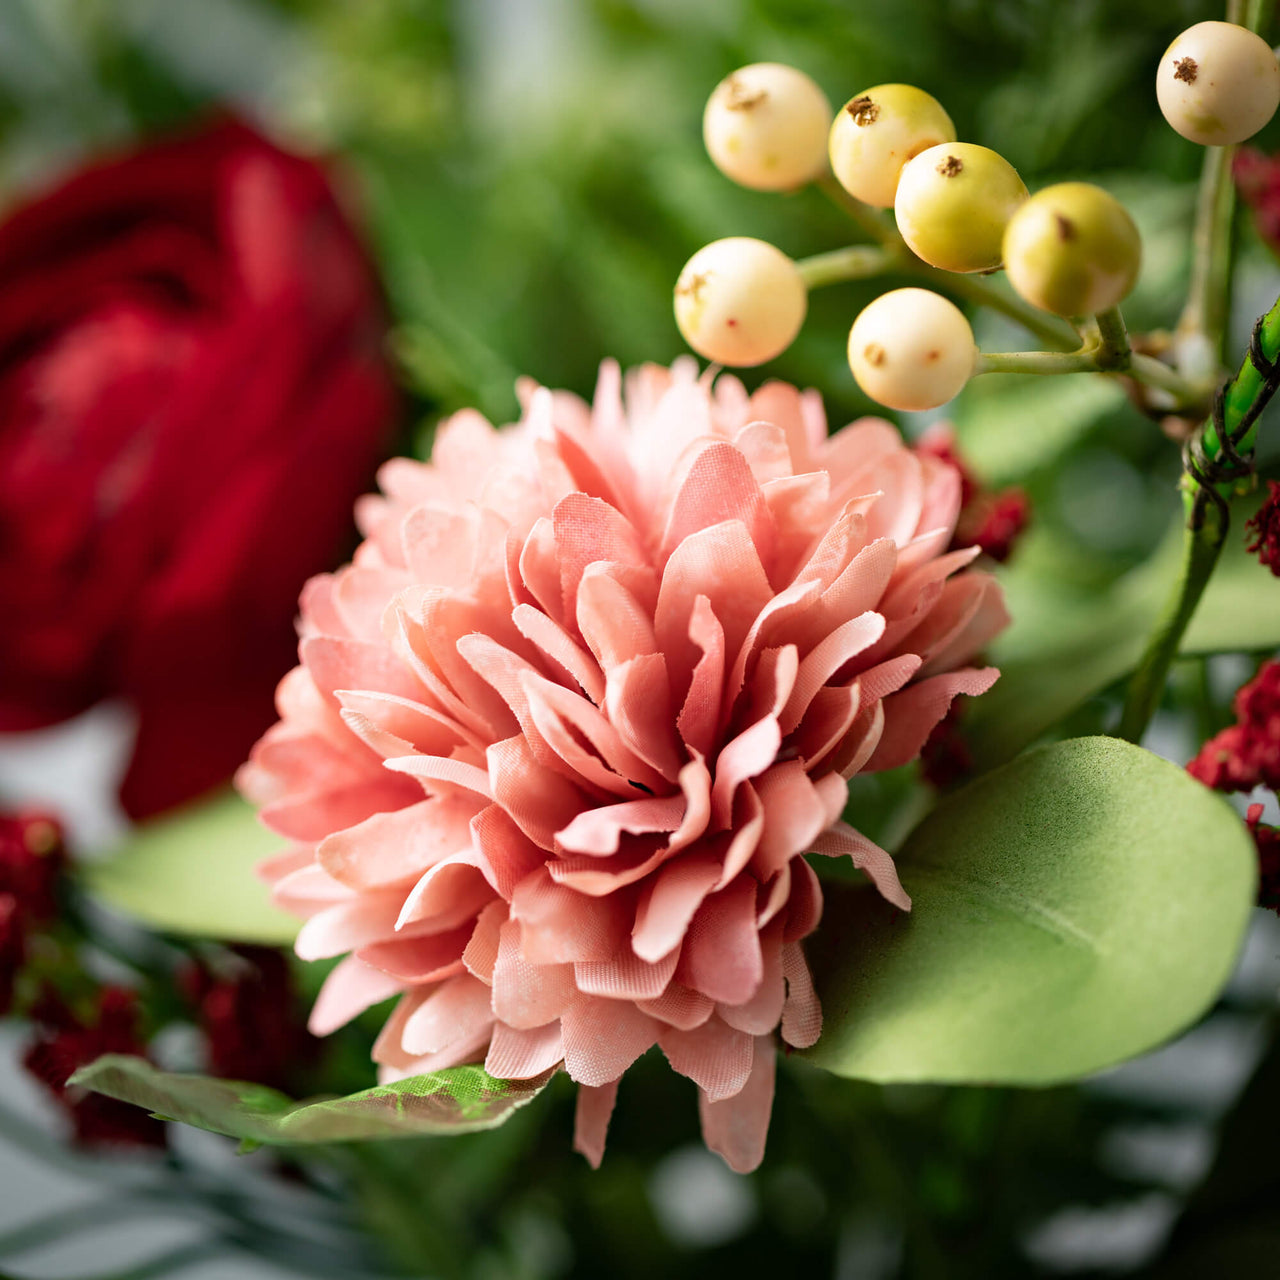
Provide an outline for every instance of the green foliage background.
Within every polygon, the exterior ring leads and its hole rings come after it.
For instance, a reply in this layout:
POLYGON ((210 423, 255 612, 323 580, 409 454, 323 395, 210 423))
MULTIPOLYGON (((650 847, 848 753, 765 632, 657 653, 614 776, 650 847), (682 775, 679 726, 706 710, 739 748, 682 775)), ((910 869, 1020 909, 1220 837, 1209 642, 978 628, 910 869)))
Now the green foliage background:
MULTIPOLYGON (((1004 152, 1031 186, 1085 174, 1120 194, 1139 220, 1147 253, 1142 285, 1126 311, 1135 329, 1173 325, 1186 281, 1189 226, 1200 153, 1165 126, 1153 102, 1152 68, 1173 34, 1221 9, 1201 0, 412 0, 0 0, 0 200, 12 203, 85 155, 176 126, 214 105, 232 103, 289 144, 336 154, 381 266, 396 327, 392 344, 414 407, 412 449, 440 413, 473 403, 499 421, 514 415, 516 374, 590 394, 600 358, 669 361, 683 350, 670 315, 670 289, 682 263, 704 241, 731 234, 761 235, 797 257, 847 243, 849 224, 813 190, 782 198, 736 189, 707 162, 700 144, 701 105, 717 80, 746 61, 781 60, 804 68, 837 104, 874 83, 911 80, 942 99, 963 137, 1004 152)), ((572 1092, 558 1079, 545 1099, 490 1135, 334 1152, 333 1168, 404 1274, 479 1277, 764 1275, 966 1277, 1042 1274, 1027 1235, 1063 1206, 1120 1204, 1181 1190, 1099 1157, 1116 1126, 1205 1125, 1205 1114, 1161 1097, 1071 1088, 1029 1093, 852 1085, 800 1064, 781 1073, 768 1164, 747 1183, 741 1225, 725 1238, 672 1236, 653 1191, 696 1131, 692 1091, 651 1058, 628 1077, 604 1169, 594 1176, 568 1149, 572 1092)), ((1073 599, 1094 600, 1155 549, 1176 511, 1177 452, 1114 386, 1096 381, 978 380, 953 408, 966 449, 988 480, 1023 484, 1035 503, 1036 525, 1010 572, 1030 633, 1073 599)), ((1238 1139, 1209 1189, 1233 1208, 1187 1215, 1152 1276, 1182 1275, 1186 1256, 1207 1256, 1219 1275, 1263 1276, 1280 1240, 1274 1217, 1248 1216, 1269 1185, 1256 1151, 1238 1139), (1255 1253, 1220 1241, 1223 1220, 1254 1242, 1255 1253)), ((835 287, 816 294, 801 340, 774 365, 749 373, 750 386, 772 375, 822 389, 835 424, 869 411, 843 362, 846 329, 862 304, 893 281, 835 287)), ((1165 710, 1188 744, 1224 723, 1225 697, 1201 666, 1186 667, 1165 710)), ((1242 219, 1234 344, 1278 290, 1280 275, 1242 219)), ((888 840, 920 793, 909 777, 863 784, 867 833, 888 840)), ((1086 733, 1103 726, 1115 703, 1105 692, 1080 708, 1064 728, 1086 733)), ((1029 345, 1005 324, 982 320, 979 340, 995 349, 1029 345)), ((1274 998, 1233 998, 1236 1016, 1271 1025, 1274 998)))

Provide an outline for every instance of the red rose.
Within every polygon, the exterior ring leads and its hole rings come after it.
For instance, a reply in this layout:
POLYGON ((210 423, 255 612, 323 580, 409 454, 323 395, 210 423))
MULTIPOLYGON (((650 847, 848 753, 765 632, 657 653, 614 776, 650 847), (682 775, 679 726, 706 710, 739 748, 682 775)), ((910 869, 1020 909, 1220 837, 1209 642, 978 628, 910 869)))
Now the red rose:
POLYGON ((272 719, 272 689, 294 660, 293 620, 301 584, 343 554, 353 506, 389 443, 396 402, 381 347, 385 325, 374 273, 320 166, 275 147, 241 122, 228 121, 78 173, 49 194, 16 210, 0 230, 0 730, 32 729, 73 715, 107 695, 126 696, 140 713, 139 738, 121 798, 135 818, 169 806, 226 779, 272 719))

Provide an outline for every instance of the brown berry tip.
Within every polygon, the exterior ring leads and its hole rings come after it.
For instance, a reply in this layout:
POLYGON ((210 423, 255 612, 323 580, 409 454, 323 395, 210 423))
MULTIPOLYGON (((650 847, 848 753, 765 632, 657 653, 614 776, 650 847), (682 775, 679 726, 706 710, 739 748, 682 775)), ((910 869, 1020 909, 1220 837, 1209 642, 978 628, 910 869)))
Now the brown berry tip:
POLYGON ((1062 242, 1068 242, 1075 239, 1077 233, 1074 223, 1062 213, 1055 213, 1055 220, 1058 237, 1062 242))
POLYGON ((762 89, 751 90, 735 77, 730 77, 728 83, 728 97, 726 105, 729 110, 749 110, 763 102, 768 96, 766 91, 762 89))
POLYGON ((864 357, 872 367, 879 367, 884 364, 886 357, 886 353, 883 347, 875 343, 871 343, 866 346, 863 353, 864 357))
POLYGON ((1198 70, 1198 63, 1192 57, 1184 57, 1175 64, 1174 79, 1191 85, 1196 81, 1198 70))
POLYGON ((963 170, 963 162, 957 157, 953 155, 948 155, 937 165, 937 171, 942 177, 950 178, 959 175, 963 170))
POLYGON ((849 102, 845 109, 859 127, 864 127, 874 123, 880 114, 880 107, 868 96, 864 95, 849 102))

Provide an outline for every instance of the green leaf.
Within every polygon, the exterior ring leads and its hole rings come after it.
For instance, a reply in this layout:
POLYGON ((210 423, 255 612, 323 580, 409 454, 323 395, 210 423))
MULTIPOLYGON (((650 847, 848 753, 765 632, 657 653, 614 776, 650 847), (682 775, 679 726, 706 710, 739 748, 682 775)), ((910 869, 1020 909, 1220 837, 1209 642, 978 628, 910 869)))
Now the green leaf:
POLYGON ((490 1077, 480 1066, 464 1066, 422 1075, 339 1098, 298 1103, 277 1091, 258 1084, 163 1072, 138 1057, 107 1054, 75 1073, 69 1084, 139 1106, 164 1117, 256 1144, 303 1144, 470 1132, 496 1127, 545 1088, 552 1071, 532 1080, 504 1081, 490 1077))
MULTIPOLYGON (((1089 699, 1129 674, 1139 662, 1149 635, 1180 570, 1182 531, 1179 523, 1157 556, 1106 591, 1089 594, 1069 593, 1015 571, 1001 576, 1013 624, 992 648, 991 659, 1002 675, 992 690, 967 706, 963 730, 977 767, 987 769, 1008 760, 1089 699)), ((1244 534, 1234 531, 1180 646, 1183 656, 1197 656, 1219 652, 1268 650, 1280 646, 1280 587, 1245 549, 1244 534)), ((1232 526, 1240 530, 1251 510, 1239 503, 1232 526)))
POLYGON ((942 802, 910 835, 896 862, 914 907, 909 915, 896 912, 870 890, 833 887, 810 954, 825 1014, 825 1032, 808 1057, 840 1075, 882 1082, 980 1082, 1042 1085, 1074 1079, 1150 1049, 1188 1026, 1209 1006, 1233 969, 1255 894, 1256 854, 1240 819, 1225 801, 1164 760, 1115 738, 1083 738, 1036 749, 942 802))
POLYGON ((271 905, 267 886, 255 875, 255 866, 265 857, 282 849, 282 840, 259 824, 255 810, 229 790, 134 829, 127 843, 105 861, 84 868, 82 875, 89 891, 110 906, 153 928, 193 936, 281 945, 291 943, 300 923, 271 905))

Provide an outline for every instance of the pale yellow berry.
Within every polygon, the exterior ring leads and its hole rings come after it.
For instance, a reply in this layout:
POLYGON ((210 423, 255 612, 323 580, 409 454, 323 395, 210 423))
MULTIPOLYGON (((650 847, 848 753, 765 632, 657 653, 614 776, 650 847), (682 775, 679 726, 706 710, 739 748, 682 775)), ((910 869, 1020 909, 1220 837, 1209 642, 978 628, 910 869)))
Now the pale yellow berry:
POLYGON ((674 306, 677 325, 688 344, 706 359, 731 366, 754 366, 780 355, 794 341, 807 311, 807 289, 793 261, 775 247, 758 239, 735 237, 714 241, 698 251, 683 268, 675 289, 674 306))
POLYGON ((993 270, 1001 264, 1001 242, 1010 218, 1027 198, 1028 191, 1014 168, 999 153, 975 144, 950 142, 924 150, 903 168, 894 207, 898 229, 914 254, 935 267, 961 273, 993 270))
POLYGON ((864 203, 880 208, 892 208, 900 174, 907 161, 931 146, 956 139, 954 124, 937 100, 922 90, 906 83, 874 86, 849 100, 833 120, 829 137, 829 154, 832 171, 845 190, 864 203))
POLYGON ((848 360, 857 383, 868 396, 889 408, 917 411, 935 408, 952 399, 963 388, 972 373, 978 353, 969 322, 954 304, 934 292, 918 288, 903 288, 886 293, 867 306, 854 321, 848 340, 848 360))
POLYGON ((817 84, 801 71, 778 63, 757 63, 739 69, 721 81, 708 99, 703 118, 703 138, 710 158, 725 176, 747 188, 772 191, 791 190, 810 182, 825 172, 827 129, 832 114, 828 100, 817 84))
POLYGON ((1261 37, 1243 27, 1220 21, 1201 21, 1181 33, 1166 50, 1157 72, 1156 84, 1158 104, 1168 123, 1181 135, 1201 145, 1231 145, 1248 139, 1268 123, 1280 105, 1280 66, 1272 49, 1261 37))
POLYGON ((1134 222, 1121 203, 1099 187, 1081 181, 1053 185, 1033 195, 1014 215, 1005 233, 1003 253, 1007 275, 1015 290, 1033 305, 1063 316, 1077 316, 1104 311, 1122 301, 1136 282, 1141 261, 1141 240, 1134 222))

